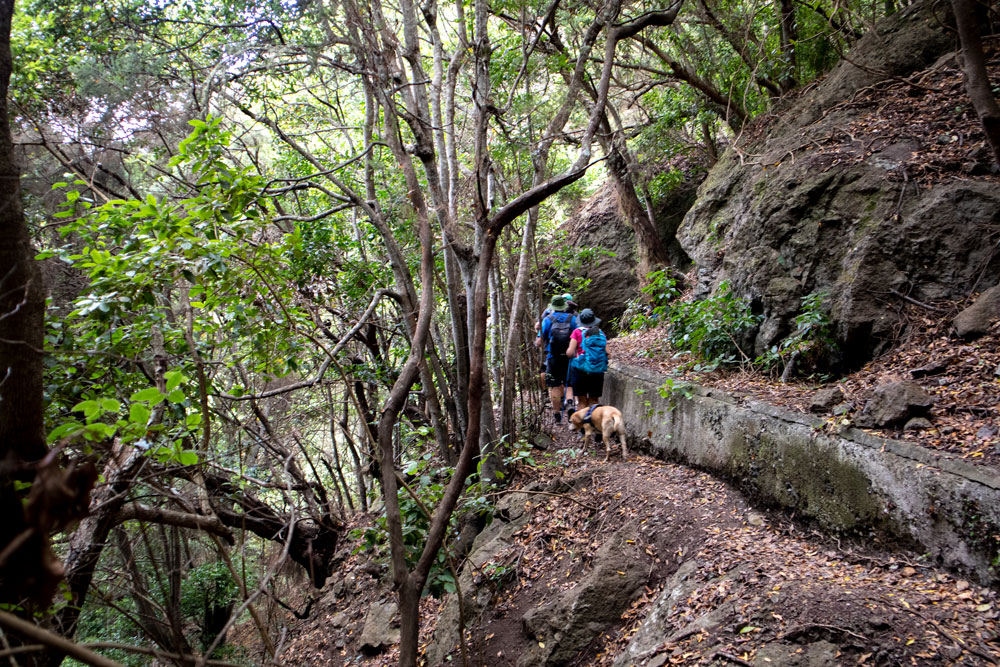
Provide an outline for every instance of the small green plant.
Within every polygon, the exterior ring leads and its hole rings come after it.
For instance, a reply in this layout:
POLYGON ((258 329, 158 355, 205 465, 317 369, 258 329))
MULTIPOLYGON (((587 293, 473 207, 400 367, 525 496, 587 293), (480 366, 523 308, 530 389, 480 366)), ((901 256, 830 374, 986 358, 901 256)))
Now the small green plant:
POLYGON ((623 330, 636 331, 652 327, 665 321, 670 309, 670 304, 680 293, 675 280, 666 270, 658 270, 647 275, 647 284, 640 290, 644 296, 629 301, 623 314, 620 319, 620 325, 623 330))
POLYGON ((735 295, 729 283, 724 281, 719 286, 715 294, 705 299, 672 304, 669 312, 670 328, 668 335, 669 341, 675 349, 688 352, 704 362, 699 370, 710 372, 720 365, 740 363, 748 359, 739 345, 747 333, 759 324, 760 318, 751 312, 748 301, 735 295))
POLYGON ((686 381, 668 377, 664 382, 657 390, 661 398, 668 399, 668 406, 671 411, 676 407, 676 401, 681 397, 689 400, 693 395, 693 385, 686 381))
POLYGON ((757 358, 756 363, 765 369, 776 373, 814 371, 829 365, 829 359, 837 352, 837 345, 833 333, 832 324, 827 312, 827 303, 830 295, 826 292, 814 292, 802 298, 800 311, 794 320, 796 328, 791 334, 757 358))
POLYGON ((533 456, 533 449, 530 443, 522 439, 515 443, 509 455, 504 458, 504 464, 506 468, 511 468, 523 465, 534 468, 538 466, 533 456))

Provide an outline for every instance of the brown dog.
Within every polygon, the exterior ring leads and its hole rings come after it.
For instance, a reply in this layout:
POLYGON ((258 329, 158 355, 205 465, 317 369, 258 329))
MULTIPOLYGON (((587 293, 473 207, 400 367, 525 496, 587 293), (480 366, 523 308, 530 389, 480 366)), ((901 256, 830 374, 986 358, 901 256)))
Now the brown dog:
POLYGON ((598 406, 591 412, 589 423, 584 421, 589 408, 584 408, 573 413, 570 418, 570 425, 573 430, 583 430, 585 447, 589 447, 595 431, 601 433, 606 450, 605 462, 609 459, 611 450, 610 439, 615 433, 622 449, 622 457, 624 461, 628 456, 625 427, 621 412, 613 406, 598 406))

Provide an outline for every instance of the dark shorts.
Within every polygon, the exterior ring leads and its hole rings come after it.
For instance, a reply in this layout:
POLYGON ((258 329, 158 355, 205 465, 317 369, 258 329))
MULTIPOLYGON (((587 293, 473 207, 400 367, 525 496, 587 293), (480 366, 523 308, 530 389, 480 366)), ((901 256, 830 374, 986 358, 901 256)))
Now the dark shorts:
POLYGON ((567 374, 566 385, 570 387, 575 387, 577 376, 577 369, 571 364, 569 364, 567 374))
POLYGON ((564 354, 560 355, 549 357, 546 362, 546 386, 551 387, 565 386, 569 359, 564 354))
POLYGON ((578 397, 583 397, 598 398, 603 394, 604 373, 588 373, 581 370, 575 370, 575 381, 573 385, 574 394, 578 397))

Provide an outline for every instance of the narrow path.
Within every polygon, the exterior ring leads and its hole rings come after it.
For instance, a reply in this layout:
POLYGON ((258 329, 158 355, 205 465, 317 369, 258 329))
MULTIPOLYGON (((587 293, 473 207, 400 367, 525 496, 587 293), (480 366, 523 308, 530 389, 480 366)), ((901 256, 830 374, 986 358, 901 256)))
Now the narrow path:
POLYGON ((598 636, 572 664, 600 665, 727 664, 779 665, 856 664, 881 665, 982 665, 1000 662, 997 594, 889 545, 828 537, 783 515, 754 509, 738 491, 702 472, 637 455, 624 462, 616 454, 605 464, 602 451, 581 452, 582 442, 563 427, 554 427, 554 441, 534 471, 558 494, 530 496, 530 521, 515 535, 516 543, 480 569, 486 574, 512 570, 497 586, 496 600, 471 633, 472 664, 524 665, 525 651, 534 650, 521 622, 525 614, 562 596, 591 571, 602 545, 624 525, 636 528, 620 546, 624 557, 641 559, 648 573, 644 585, 620 620, 598 636), (674 602, 657 611, 655 621, 642 628, 664 586, 676 589, 674 602), (630 660, 614 660, 635 640, 630 660))

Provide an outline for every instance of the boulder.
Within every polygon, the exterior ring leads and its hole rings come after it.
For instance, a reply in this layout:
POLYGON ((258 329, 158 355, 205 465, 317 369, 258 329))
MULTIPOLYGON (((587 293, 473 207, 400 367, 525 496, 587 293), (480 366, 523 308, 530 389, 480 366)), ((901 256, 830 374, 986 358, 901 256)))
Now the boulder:
POLYGON ((398 626, 398 605, 392 601, 383 601, 373 604, 366 616, 359 643, 361 651, 367 655, 376 655, 400 641, 400 630, 398 626))
POLYGON ((925 417, 933 404, 933 398, 916 383, 911 381, 887 383, 876 388, 872 396, 867 402, 861 414, 854 422, 859 426, 869 428, 877 428, 901 425, 916 417, 925 417))
POLYGON ((833 409, 837 405, 842 403, 844 398, 844 392, 838 387, 831 387, 817 390, 810 404, 810 412, 817 413, 826 413, 833 409))
POLYGON ((1000 319, 1000 284, 981 294, 972 305, 960 312, 953 321, 953 325, 957 334, 961 337, 968 339, 974 339, 987 333, 991 326, 1000 319))
POLYGON ((568 665, 601 634, 621 620, 621 615, 641 591, 649 574, 649 564, 635 543, 636 526, 630 524, 616 531, 597 552, 591 572, 574 587, 562 593, 553 601, 531 610, 523 616, 524 631, 536 641, 531 649, 522 655, 518 663, 520 667, 535 667, 568 665))
POLYGON ((576 279, 585 283, 586 287, 573 295, 582 308, 590 308, 606 323, 622 315, 628 302, 639 295, 639 278, 636 274, 637 255, 635 234, 620 213, 613 185, 608 181, 601 189, 587 200, 565 227, 567 240, 578 258, 580 250, 596 251, 592 256, 576 264, 570 263, 562 277, 570 285, 576 279))
POLYGON ((905 431, 926 430, 933 428, 933 424, 927 419, 923 417, 915 417, 907 421, 903 427, 905 431))

